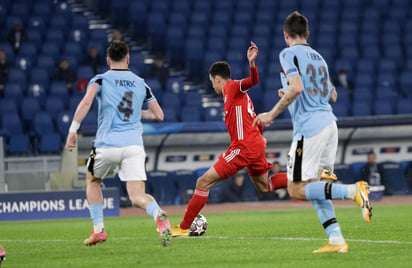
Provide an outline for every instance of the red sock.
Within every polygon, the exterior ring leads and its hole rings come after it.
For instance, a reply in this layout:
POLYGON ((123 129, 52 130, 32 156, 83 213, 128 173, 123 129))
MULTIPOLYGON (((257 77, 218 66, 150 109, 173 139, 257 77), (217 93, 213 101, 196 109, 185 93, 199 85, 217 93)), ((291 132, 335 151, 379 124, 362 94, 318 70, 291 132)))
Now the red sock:
POLYGON ((196 188, 193 196, 188 205, 183 219, 180 224, 180 228, 183 229, 189 229, 194 219, 205 205, 208 199, 209 190, 201 190, 197 188, 196 188))
POLYGON ((268 183, 269 191, 274 191, 281 188, 286 188, 288 184, 287 175, 287 173, 283 172, 272 175, 268 180, 268 183))

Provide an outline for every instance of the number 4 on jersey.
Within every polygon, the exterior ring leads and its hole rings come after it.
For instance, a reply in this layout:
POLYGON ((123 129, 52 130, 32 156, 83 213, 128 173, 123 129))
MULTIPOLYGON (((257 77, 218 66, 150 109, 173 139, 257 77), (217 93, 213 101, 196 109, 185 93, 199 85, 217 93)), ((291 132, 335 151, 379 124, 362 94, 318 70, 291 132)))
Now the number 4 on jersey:
POLYGON ((128 91, 127 93, 126 91, 121 101, 118 105, 117 107, 119 111, 119 112, 124 114, 123 121, 129 121, 131 113, 132 114, 133 114, 132 103, 133 95, 132 91, 128 91))

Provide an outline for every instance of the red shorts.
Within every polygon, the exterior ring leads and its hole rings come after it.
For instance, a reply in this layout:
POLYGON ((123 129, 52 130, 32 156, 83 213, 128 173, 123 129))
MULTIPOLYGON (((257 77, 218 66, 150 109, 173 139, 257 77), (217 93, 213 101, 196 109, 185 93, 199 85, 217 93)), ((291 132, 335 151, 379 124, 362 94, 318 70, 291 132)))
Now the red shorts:
POLYGON ((265 147, 260 151, 251 153, 246 147, 240 148, 236 148, 231 146, 226 152, 220 155, 218 161, 214 165, 215 169, 221 178, 225 179, 230 177, 235 174, 242 169, 246 167, 249 175, 252 176, 259 176, 264 174, 272 167, 271 163, 267 162, 265 152, 265 147))

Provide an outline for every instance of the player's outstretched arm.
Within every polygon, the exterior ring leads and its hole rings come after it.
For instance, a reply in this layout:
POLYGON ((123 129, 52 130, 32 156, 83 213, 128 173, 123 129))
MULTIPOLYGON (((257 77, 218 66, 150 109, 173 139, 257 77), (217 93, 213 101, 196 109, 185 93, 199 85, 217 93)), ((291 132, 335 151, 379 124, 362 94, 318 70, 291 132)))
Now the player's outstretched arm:
POLYGON ((162 109, 156 99, 148 104, 148 110, 142 110, 142 119, 157 121, 163 121, 164 119, 164 114, 162 109))
POLYGON ((294 101, 303 90, 303 84, 300 76, 296 75, 289 78, 289 87, 287 91, 283 95, 279 101, 274 106, 271 111, 260 114, 254 119, 253 125, 258 125, 262 124, 262 125, 266 126, 270 125, 275 118, 285 110, 286 110, 289 105, 294 101))
POLYGON ((69 129, 68 137, 67 137, 65 149, 69 151, 73 151, 71 150, 76 146, 77 140, 77 131, 80 127, 81 122, 83 121, 90 109, 93 103, 93 101, 96 95, 98 90, 98 86, 95 84, 93 84, 89 86, 85 95, 78 105, 74 115, 72 123, 69 129))

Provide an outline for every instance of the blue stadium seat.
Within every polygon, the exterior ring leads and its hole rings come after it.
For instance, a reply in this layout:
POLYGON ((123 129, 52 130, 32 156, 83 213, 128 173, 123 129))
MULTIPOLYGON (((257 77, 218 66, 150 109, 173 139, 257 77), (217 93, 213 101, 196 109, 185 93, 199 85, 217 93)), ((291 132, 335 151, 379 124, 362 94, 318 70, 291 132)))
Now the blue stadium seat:
POLYGON ((65 17, 60 14, 54 14, 50 19, 49 24, 49 28, 57 29, 60 30, 65 33, 69 30, 70 26, 71 26, 68 20, 69 19, 65 17))
POLYGON ((47 55, 52 57, 56 59, 58 59, 60 55, 60 46, 57 44, 53 42, 44 42, 41 48, 41 54, 43 55, 47 55))
POLYGON ((148 9, 147 4, 142 1, 133 1, 130 5, 128 12, 129 12, 129 25, 130 33, 138 38, 142 38, 146 37, 147 33, 148 9))
POLYGON ((10 113, 6 114, 1 114, 2 120, 3 132, 4 130, 5 135, 9 137, 21 134, 24 132, 23 125, 20 118, 18 113, 10 113))
POLYGON ((367 162, 365 161, 360 161, 358 162, 354 162, 349 165, 350 172, 352 173, 354 181, 364 180, 368 178, 362 178, 361 175, 361 170, 363 166, 367 164, 367 162))
POLYGON ((181 107, 181 101, 178 95, 172 92, 171 92, 168 91, 163 93, 161 101, 162 107, 165 109, 171 109, 177 111, 179 111, 181 107))
POLYGON ((52 81, 50 86, 49 95, 55 97, 59 98, 60 100, 65 101, 68 99, 69 95, 67 87, 65 82, 63 81, 52 81))
MULTIPOLYGON (((145 78, 145 83, 151 88, 152 92, 162 92, 163 90, 163 89, 160 82, 158 78, 147 78, 146 80, 145 78)), ((154 96, 160 97, 160 95, 156 95, 154 96)), ((160 100, 159 98, 158 100, 160 100)))
POLYGON ((29 37, 30 40, 31 38, 31 34, 33 31, 34 30, 38 31, 42 34, 45 30, 47 26, 44 18, 39 16, 30 16, 27 23, 27 30, 29 37))
POLYGON ((361 100, 357 101, 355 100, 352 105, 352 115, 355 116, 368 116, 372 114, 371 108, 370 105, 370 101, 363 101, 361 100))
POLYGON ((173 77, 169 77, 166 83, 166 91, 168 92, 172 92, 179 95, 183 94, 184 90, 184 82, 181 76, 171 76, 173 77))
POLYGON ((74 42, 78 44, 79 44, 84 50, 89 40, 89 31, 82 29, 74 28, 76 29, 71 29, 68 36, 68 42, 74 42))
POLYGON ((185 34, 183 29, 176 27, 169 27, 166 33, 166 40, 167 44, 166 44, 168 55, 169 61, 172 66, 183 66, 184 64, 184 57, 181 56, 182 50, 184 50, 185 42, 185 34))
MULTIPOLYGON (((176 28, 181 29, 185 32, 188 26, 188 22, 187 15, 179 11, 180 12, 172 13, 170 14, 168 24, 168 29, 172 28, 176 28)), ((176 1, 172 3, 181 3, 178 1, 176 1)))
POLYGON ((21 2, 22 3, 17 2, 16 4, 15 2, 11 8, 10 15, 14 16, 23 17, 27 17, 29 13, 29 9, 27 5, 26 4, 21 2))
POLYGON ((397 114, 412 114, 412 98, 399 98, 395 105, 395 110, 397 114))
POLYGON ((186 106, 182 108, 180 114, 180 121, 183 122, 197 122, 202 121, 201 118, 201 114, 198 107, 190 106, 188 107, 186 106))
POLYGON ((37 51, 39 51, 41 47, 43 40, 43 34, 39 31, 41 30, 33 29, 29 31, 28 32, 28 39, 30 42, 31 43, 35 45, 37 51))
POLYGON ((79 131, 82 135, 87 136, 91 136, 96 134, 97 128, 97 108, 92 108, 88 113, 84 120, 83 121, 79 131))
POLYGON ((45 85, 37 83, 30 83, 28 87, 26 93, 27 97, 32 97, 36 99, 40 106, 43 106, 45 102, 46 97, 48 88, 45 87, 45 85))
POLYGON ((46 33, 46 38, 45 42, 48 42, 56 44, 60 49, 63 46, 65 39, 64 33, 61 30, 57 29, 49 28, 46 33))
POLYGON ((206 107, 205 110, 205 121, 217 121, 222 122, 223 120, 223 107, 219 106, 212 106, 210 107, 206 107))
POLYGON ((58 154, 61 152, 62 148, 62 140, 59 134, 55 133, 49 133, 40 136, 40 142, 39 147, 38 149, 40 154, 58 154))
POLYGON ((37 60, 37 67, 46 69, 49 75, 49 77, 53 77, 57 68, 56 65, 56 60, 54 57, 47 55, 40 55, 37 60))
POLYGON ((18 84, 23 88, 26 88, 27 83, 27 79, 26 74, 23 70, 17 67, 12 67, 9 69, 8 76, 8 82, 18 84))
POLYGON ((36 83, 46 86, 44 87, 48 87, 50 82, 50 77, 48 72, 47 69, 38 67, 36 67, 32 69, 30 76, 30 83, 36 83))
POLYGON ((7 42, 3 41, 5 42, 0 42, 0 49, 4 50, 6 55, 6 58, 11 62, 13 62, 15 57, 13 47, 9 44, 11 43, 7 42))
POLYGON ((378 65, 378 71, 379 73, 384 72, 395 72, 397 69, 397 65, 395 61, 393 59, 389 58, 381 58, 378 65))
POLYGON ((148 35, 150 43, 150 49, 155 52, 161 51, 165 49, 166 48, 165 43, 165 36, 167 29, 167 25, 164 16, 160 13, 156 13, 152 11, 149 15, 148 20, 148 35))
POLYGON ((67 136, 68 130, 71 124, 73 116, 73 113, 65 110, 59 112, 55 120, 56 125, 58 133, 59 133, 63 141, 66 137, 67 136))
POLYGON ((44 17, 50 16, 52 13, 52 9, 50 3, 44 2, 38 2, 34 4, 32 13, 39 16, 44 17))
POLYGON ((79 61, 83 60, 84 55, 85 55, 84 51, 84 47, 78 42, 72 41, 70 41, 65 43, 63 49, 63 53, 66 55, 71 55, 77 59, 79 61))
POLYGON ((77 67, 77 78, 82 78, 88 80, 89 80, 95 75, 93 70, 91 66, 89 65, 81 65, 77 67))
POLYGON ((33 123, 33 127, 35 134, 39 137, 46 134, 50 134, 55 132, 53 121, 51 115, 44 111, 38 111, 34 116, 33 123))
POLYGON ((392 101, 389 99, 384 99, 386 100, 381 99, 379 100, 375 100, 373 110, 374 108, 374 114, 377 115, 389 115, 393 114, 392 101))
POLYGON ((165 171, 148 171, 147 174, 148 191, 152 194, 159 203, 159 205, 171 205, 175 204, 175 200, 177 196, 177 191, 175 183, 171 178, 169 172, 165 171))
POLYGON ((351 172, 350 166, 346 164, 335 164, 334 168, 334 172, 338 178, 338 180, 344 183, 345 184, 351 184, 357 181, 351 172))
POLYGON ((32 121, 34 117, 35 114, 41 110, 40 104, 38 99, 34 97, 26 97, 22 100, 20 108, 21 110, 22 119, 26 125, 29 125, 32 121))
POLYGON ((72 19, 72 29, 79 29, 88 30, 89 26, 89 20, 87 16, 82 13, 74 13, 72 19))
POLYGON ((401 167, 399 163, 395 162, 382 162, 383 176, 385 178, 386 184, 385 182, 385 187, 389 188, 389 192, 395 195, 403 195, 408 193, 408 187, 406 177, 404 172, 401 167))
POLYGON ((24 134, 16 134, 18 135, 13 135, 9 137, 9 142, 7 152, 8 155, 12 155, 12 156, 16 155, 21 156, 19 155, 28 156, 30 153, 30 140, 28 135, 24 134))
POLYGON ((164 122, 178 122, 178 114, 176 110, 169 108, 165 107, 167 108, 163 108, 164 114, 164 122))
POLYGON ((49 95, 48 97, 47 95, 45 106, 45 111, 49 113, 54 120, 56 119, 59 113, 65 109, 63 101, 59 96, 53 95, 49 95))
POLYGON ((106 44, 108 41, 108 35, 106 30, 104 29, 92 29, 90 32, 90 40, 92 41, 101 42, 102 44, 106 44))
POLYGON ((37 49, 35 43, 29 42, 30 41, 23 43, 22 43, 19 50, 19 55, 21 56, 25 56, 30 57, 34 59, 36 58, 37 54, 37 49))
POLYGON ((1 114, 18 113, 17 105, 14 99, 6 98, 1 98, 0 101, 0 114, 1 114))
POLYGON ((168 173, 170 174, 169 180, 173 180, 175 182, 177 190, 177 195, 180 200, 181 201, 177 203, 183 204, 187 202, 189 200, 184 200, 185 198, 185 194, 187 194, 187 191, 192 191, 195 189, 197 177, 194 171, 192 170, 176 170, 168 173))
POLYGON ((16 83, 9 83, 9 82, 5 84, 4 94, 4 98, 14 100, 17 105, 19 105, 24 95, 24 92, 20 84, 16 83))
POLYGON ((363 73, 358 73, 358 74, 355 79, 355 85, 356 87, 373 88, 375 84, 375 79, 373 76, 363 73))
POLYGON ((350 107, 347 106, 349 105, 339 101, 338 102, 332 105, 333 111, 334 114, 338 117, 345 117, 350 115, 349 112, 350 107))

